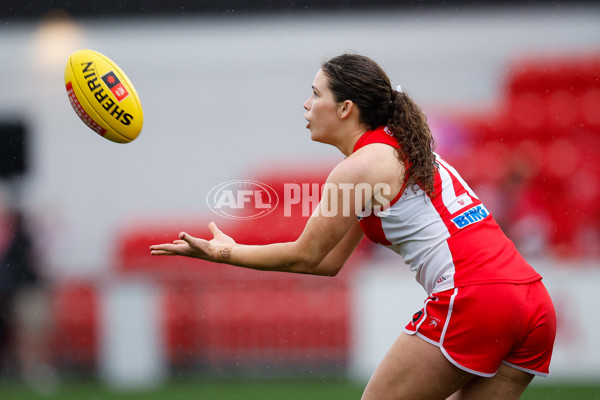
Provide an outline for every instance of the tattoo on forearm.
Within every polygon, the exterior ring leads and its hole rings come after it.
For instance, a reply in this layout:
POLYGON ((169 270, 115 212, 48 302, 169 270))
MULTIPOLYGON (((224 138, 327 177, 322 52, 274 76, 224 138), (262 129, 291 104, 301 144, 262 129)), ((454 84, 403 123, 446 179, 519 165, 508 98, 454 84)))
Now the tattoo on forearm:
POLYGON ((219 248, 218 252, 220 259, 224 260, 226 261, 230 259, 231 253, 231 248, 229 247, 221 247, 223 248, 219 248))

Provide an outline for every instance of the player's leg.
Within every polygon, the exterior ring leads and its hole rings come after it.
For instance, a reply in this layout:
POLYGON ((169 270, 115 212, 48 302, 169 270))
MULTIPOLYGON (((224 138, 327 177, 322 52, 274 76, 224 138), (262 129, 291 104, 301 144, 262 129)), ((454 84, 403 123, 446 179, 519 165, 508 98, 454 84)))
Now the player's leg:
POLYGON ((364 400, 398 400, 409 399, 414 400, 445 399, 453 393, 470 382, 475 376, 456 367, 446 359, 439 348, 414 335, 402 333, 390 349, 376 370, 368 383, 362 398, 364 400))
POLYGON ((494 377, 489 378, 477 376, 447 400, 476 400, 480 399, 493 400, 506 400, 519 399, 535 375, 515 369, 503 363, 494 377))

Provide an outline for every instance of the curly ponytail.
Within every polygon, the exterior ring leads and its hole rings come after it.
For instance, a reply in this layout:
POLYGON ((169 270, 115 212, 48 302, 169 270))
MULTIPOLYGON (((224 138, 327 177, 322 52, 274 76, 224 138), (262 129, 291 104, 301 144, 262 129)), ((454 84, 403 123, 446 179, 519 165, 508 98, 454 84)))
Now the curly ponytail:
POLYGON ((435 158, 433 151, 435 143, 425 116, 418 105, 405 93, 393 91, 390 116, 386 124, 400 144, 399 157, 406 167, 405 184, 415 183, 424 190, 428 195, 432 195, 434 191, 434 184, 435 158))
POLYGON ((399 144, 399 159, 405 166, 404 187, 416 184, 431 196, 434 192, 435 157, 433 153, 434 141, 424 114, 412 99, 405 92, 398 92, 393 89, 387 75, 376 62, 367 57, 354 54, 344 54, 326 61, 322 64, 321 68, 328 78, 329 87, 335 96, 336 101, 352 100, 360 111, 360 120, 371 129, 386 125, 393 133, 399 144))

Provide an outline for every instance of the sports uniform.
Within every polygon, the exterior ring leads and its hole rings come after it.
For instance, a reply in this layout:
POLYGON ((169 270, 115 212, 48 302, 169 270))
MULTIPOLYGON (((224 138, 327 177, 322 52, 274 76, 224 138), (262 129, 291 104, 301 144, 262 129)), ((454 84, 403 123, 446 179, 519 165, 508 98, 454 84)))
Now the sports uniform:
MULTIPOLYGON (((434 194, 430 196, 415 184, 405 187, 382 211, 365 210, 358 218, 366 236, 398 253, 416 274, 416 278, 429 295, 422 310, 416 313, 404 332, 417 335, 439 347, 450 362, 467 371, 482 376, 494 376, 501 362, 537 375, 547 376, 556 328, 555 315, 551 300, 541 281, 541 277, 517 251, 513 243, 505 236, 484 205, 452 166, 436 154, 437 168, 434 179, 434 194)), ((364 133, 355 145, 354 152, 372 143, 384 143, 399 149, 398 143, 386 126, 364 133)))

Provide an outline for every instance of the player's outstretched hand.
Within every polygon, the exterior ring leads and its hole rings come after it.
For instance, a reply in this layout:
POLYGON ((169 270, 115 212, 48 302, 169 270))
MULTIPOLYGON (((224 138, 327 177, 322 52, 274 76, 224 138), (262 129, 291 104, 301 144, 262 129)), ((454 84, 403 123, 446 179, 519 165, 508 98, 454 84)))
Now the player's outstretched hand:
POLYGON ((171 243, 159 244, 150 246, 151 255, 162 256, 166 255, 171 256, 176 255, 196 258, 218 262, 222 262, 224 258, 220 254, 226 248, 230 249, 236 245, 235 241, 218 229, 215 223, 211 221, 209 228, 214 238, 210 241, 194 237, 184 232, 179 233, 179 239, 175 240, 171 243))

